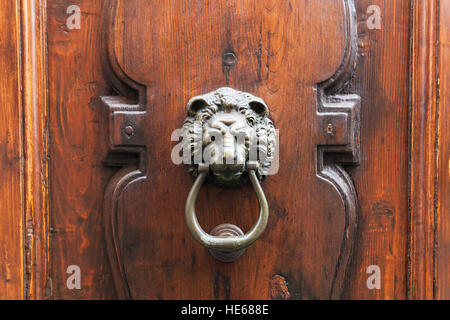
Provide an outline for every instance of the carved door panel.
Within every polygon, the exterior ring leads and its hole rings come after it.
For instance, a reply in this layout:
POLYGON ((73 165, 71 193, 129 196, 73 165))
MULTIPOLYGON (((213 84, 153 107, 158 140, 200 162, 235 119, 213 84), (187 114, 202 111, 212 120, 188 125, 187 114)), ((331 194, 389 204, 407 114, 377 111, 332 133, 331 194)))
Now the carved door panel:
MULTIPOLYGON (((51 270, 54 297, 161 299, 303 299, 405 297, 407 198, 407 84, 408 79, 407 44, 408 7, 398 0, 393 14, 386 12, 385 23, 400 32, 377 40, 376 35, 358 34, 358 15, 353 1, 149 1, 139 0, 82 2, 81 29, 57 30, 66 17, 61 11, 70 1, 48 2, 48 49, 51 145, 50 192, 52 237, 51 270), (183 126, 188 100, 217 89, 227 87, 251 94, 265 101, 278 134, 278 170, 261 182, 270 209, 266 231, 233 263, 224 263, 217 260, 190 235, 184 215, 186 199, 194 181, 186 166, 174 164, 172 155, 179 141, 172 141, 173 132, 183 126), (370 265, 379 265, 384 272, 383 291, 367 289, 366 270, 370 265), (82 289, 73 291, 66 289, 67 265, 79 265, 82 276, 82 289), (383 52, 383 45, 371 46, 371 54, 364 51, 374 41, 399 43, 399 48, 383 52)), ((249 182, 240 188, 223 188, 206 181, 196 202, 199 223, 206 232, 223 223, 234 224, 246 232, 256 223, 259 203, 249 182)))
MULTIPOLYGON (((434 1, 380 0, 225 0, 152 0, 35 0, 0 6, 21 20, 10 33, 19 37, 10 58, 17 64, 17 78, 1 86, 9 86, 22 82, 23 92, 7 101, 22 104, 19 137, 24 136, 18 157, 24 175, 15 177, 22 190, 14 195, 24 201, 18 218, 1 224, 15 225, 21 254, 16 256, 22 277, 16 288, 25 298, 84 299, 397 299, 445 296, 445 254, 433 241, 449 241, 446 232, 435 233, 440 212, 432 199, 443 199, 445 184, 433 176, 436 163, 446 163, 445 151, 437 161, 437 126, 445 124, 446 112, 435 118, 439 98, 429 98, 440 86, 433 80, 438 71, 423 66, 437 58, 429 51, 438 34, 432 27, 437 15, 434 1), (243 161, 234 167, 203 159, 188 166, 179 162, 180 131, 206 149, 223 152, 243 161), (220 262, 204 245, 230 251, 247 247, 231 262, 220 262), (220 230, 236 235, 232 238, 210 236, 213 229, 226 223, 220 230), (225 133, 219 149, 210 132, 225 133), (245 134, 243 144, 233 130, 245 134), (427 114, 426 102, 434 103, 427 114), (257 144, 252 135, 263 137, 257 144), (254 159, 250 150, 260 151, 254 159), (194 202, 198 223, 193 217, 194 202)), ((184 160, 194 160, 195 149, 188 149, 184 160)), ((11 273, 10 269, 0 270, 0 275, 11 273)))
MULTIPOLYGON (((115 2, 110 9, 112 15, 108 45, 111 76, 118 84, 119 96, 102 98, 110 118, 109 131, 110 151, 135 155, 108 183, 103 203, 106 243, 116 288, 120 298, 279 298, 288 297, 309 299, 339 297, 342 291, 356 234, 357 198, 350 176, 340 165, 357 165, 359 161, 359 96, 345 94, 334 96, 352 74, 356 59, 357 42, 356 21, 353 5, 346 2, 287 3, 216 2, 193 5, 187 2, 149 5, 147 1, 115 2), (263 183, 271 212, 267 232, 249 248, 241 258, 230 264, 224 264, 212 259, 207 250, 196 243, 188 233, 183 215, 186 198, 193 182, 185 167, 175 165, 171 156, 175 143, 170 142, 173 131, 181 126, 186 115, 185 104, 192 97, 224 86, 229 86, 264 98, 279 133, 279 171, 263 183), (328 33, 334 41, 324 41, 311 35, 328 33), (316 21, 319 13, 326 10, 328 19, 316 21), (315 32, 290 32, 309 28, 315 32), (158 39, 148 39, 149 32, 158 39)), ((253 225, 258 207, 250 187, 229 190, 205 184, 196 205, 200 223, 206 231, 225 222, 240 226, 246 231, 253 225)), ((225 104, 241 98, 236 93, 218 92, 225 104)), ((105 165, 116 163, 114 153, 105 165)))

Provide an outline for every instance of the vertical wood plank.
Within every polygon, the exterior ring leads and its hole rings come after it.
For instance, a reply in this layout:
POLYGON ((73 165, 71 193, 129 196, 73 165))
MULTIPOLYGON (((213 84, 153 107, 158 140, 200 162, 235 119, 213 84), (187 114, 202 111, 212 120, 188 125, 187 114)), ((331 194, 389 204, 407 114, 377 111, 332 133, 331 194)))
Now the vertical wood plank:
POLYGON ((56 299, 111 299, 116 297, 107 258, 102 227, 101 211, 105 186, 110 177, 114 173, 112 169, 107 169, 102 165, 107 147, 104 138, 105 121, 99 96, 112 94, 110 88, 106 85, 102 67, 105 57, 103 32, 104 0, 47 0, 48 24, 48 57, 50 124, 49 129, 51 140, 49 147, 51 158, 50 180, 51 186, 50 203, 51 201, 52 249, 51 273, 53 294, 56 299), (81 270, 81 290, 69 290, 66 285, 67 269, 69 265, 78 265, 81 270), (66 10, 73 5, 77 5, 81 11, 80 28, 69 29, 66 24, 70 16, 66 10))
POLYGON ((450 299, 450 75, 449 71, 450 55, 450 2, 444 0, 439 2, 439 41, 438 70, 438 83, 439 93, 438 98, 439 114, 439 150, 438 157, 439 161, 438 172, 438 193, 436 231, 436 254, 435 267, 436 277, 435 299, 450 299))
POLYGON ((434 257, 434 240, 436 179, 436 145, 437 141, 436 128, 437 105, 436 56, 436 46, 438 26, 437 21, 437 0, 424 1, 420 0, 412 0, 411 56, 411 77, 410 146, 410 222, 409 295, 409 299, 433 299, 434 257))
POLYGON ((47 199, 48 189, 48 169, 47 146, 48 139, 47 128, 47 77, 46 54, 46 19, 45 14, 46 0, 30 0, 21 2, 22 50, 22 81, 24 114, 23 118, 24 150, 25 164, 24 162, 25 193, 24 197, 25 205, 25 240, 26 286, 26 297, 32 299, 39 299, 47 297, 47 268, 49 256, 48 250, 49 246, 48 229, 48 203, 47 199))
POLYGON ((409 83, 409 54, 410 2, 401 0, 359 0, 355 2, 358 16, 359 50, 359 61, 351 90, 361 95, 361 165, 351 171, 359 198, 361 210, 358 223, 358 235, 353 270, 345 296, 346 299, 406 299, 407 289, 408 201, 408 115, 409 83), (371 274, 366 272, 370 265, 379 266, 381 273, 381 289, 368 289, 367 281, 371 274), (380 29, 369 29, 367 22, 374 13, 367 12, 370 6, 379 6, 381 17, 380 29))
POLYGON ((22 237, 23 210, 22 203, 22 145, 21 122, 22 110, 21 106, 19 69, 20 61, 19 54, 20 34, 18 1, 0 1, 0 104, 1 108, 0 119, 0 238, 0 299, 22 299, 24 293, 22 248, 23 244, 22 237))

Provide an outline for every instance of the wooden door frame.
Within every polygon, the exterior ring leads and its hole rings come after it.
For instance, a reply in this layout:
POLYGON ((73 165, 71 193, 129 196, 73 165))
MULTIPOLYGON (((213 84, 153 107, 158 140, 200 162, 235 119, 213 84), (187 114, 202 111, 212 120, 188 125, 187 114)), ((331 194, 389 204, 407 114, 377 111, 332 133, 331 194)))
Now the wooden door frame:
POLYGON ((48 189, 48 177, 49 163, 48 144, 49 140, 48 129, 48 114, 49 110, 47 92, 47 81, 46 0, 20 1, 22 62, 21 75, 22 81, 23 111, 24 191, 23 253, 24 257, 24 299, 44 299, 49 297, 50 288, 48 267, 50 266, 50 223, 48 189))
POLYGON ((448 66, 450 54, 448 34, 450 30, 450 5, 448 1, 436 0, 414 0, 412 4, 413 12, 411 38, 411 101, 410 118, 411 122, 410 185, 410 238, 409 299, 450 299, 450 278, 448 265, 450 236, 448 213, 450 209, 448 189, 450 182, 450 153, 448 149, 450 145, 449 125, 450 121, 449 107, 450 93, 450 85, 448 77, 448 66))
POLYGON ((440 203, 445 201, 445 195, 439 193, 439 186, 448 184, 448 175, 439 175, 440 169, 445 165, 440 157, 440 147, 444 144, 448 144, 448 135, 441 134, 441 127, 450 121, 447 114, 447 118, 442 117, 440 111, 442 98, 449 97, 449 84, 440 82, 440 76, 445 73, 440 57, 447 48, 441 46, 441 32, 444 23, 449 24, 450 6, 443 1, 437 0, 412 0, 411 32, 410 109, 410 131, 409 204, 410 216, 409 234, 408 295, 408 299, 448 299, 450 296, 438 291, 437 285, 440 279, 449 277, 437 269, 436 261, 439 254, 438 234, 440 217, 444 213, 440 203))

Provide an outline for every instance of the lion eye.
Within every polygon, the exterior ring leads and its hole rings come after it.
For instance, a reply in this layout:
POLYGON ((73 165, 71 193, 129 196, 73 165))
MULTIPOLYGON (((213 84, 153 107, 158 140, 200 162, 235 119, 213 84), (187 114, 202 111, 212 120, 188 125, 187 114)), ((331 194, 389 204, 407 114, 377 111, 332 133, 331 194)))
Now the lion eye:
POLYGON ((255 123, 255 118, 251 117, 247 118, 247 121, 249 125, 253 126, 255 123))

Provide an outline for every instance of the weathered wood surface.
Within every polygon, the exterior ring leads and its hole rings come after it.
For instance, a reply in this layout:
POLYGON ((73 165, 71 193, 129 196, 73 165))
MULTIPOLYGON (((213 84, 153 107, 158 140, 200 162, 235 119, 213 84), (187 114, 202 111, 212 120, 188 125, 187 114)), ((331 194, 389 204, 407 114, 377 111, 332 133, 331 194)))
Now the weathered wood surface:
MULTIPOLYGON (((0 2, 0 98, 5 116, 0 118, 0 144, 5 151, 0 166, 0 298, 103 299, 121 297, 108 254, 103 215, 115 193, 121 192, 116 205, 120 258, 131 298, 205 298, 320 299, 335 298, 366 299, 446 299, 450 297, 449 247, 450 231, 449 116, 448 45, 450 7, 446 1, 362 0, 356 2, 358 40, 349 47, 358 49, 356 70, 347 86, 338 76, 324 93, 358 94, 361 98, 359 153, 329 154, 321 167, 321 146, 339 140, 328 140, 320 112, 325 101, 317 93, 335 73, 349 77, 355 57, 347 50, 349 31, 343 0, 311 1, 208 1, 80 0, 76 3, 81 9, 81 29, 67 29, 67 8, 75 3, 69 0, 0 2), (236 263, 226 265, 214 260, 188 233, 183 216, 184 202, 193 181, 185 168, 171 164, 171 131, 182 126, 187 99, 226 85, 262 97, 269 105, 276 127, 280 129, 280 171, 262 184, 272 208, 267 232, 236 263), (138 149, 116 148, 121 153, 110 153, 108 125, 111 115, 99 97, 115 94, 130 97, 126 102, 147 113, 141 124, 146 129, 138 149), (82 274, 82 290, 67 290, 67 266, 79 264, 82 274), (381 267, 381 290, 369 290, 366 284, 370 264, 381 267), (368 6, 379 5, 382 17, 381 29, 367 29, 368 6), (359 228, 349 229, 348 219, 354 212, 359 228), (336 262, 351 258, 343 273, 336 262), (353 255, 345 253, 345 242, 353 247, 353 255), (331 167, 331 179, 322 179, 331 167)), ((258 206, 250 186, 236 191, 207 186, 199 197, 198 215, 205 230, 228 221, 248 230, 255 222, 258 206)))
MULTIPOLYGON (((316 145, 320 143, 314 87, 334 74, 342 61, 345 44, 345 19, 343 1, 331 1, 318 3, 261 1, 197 3, 165 3, 138 1, 119 2, 114 29, 114 52, 121 67, 132 81, 122 75, 122 81, 133 87, 133 80, 147 87, 145 105, 151 116, 146 118, 148 151, 145 155, 145 179, 128 186, 120 200, 120 236, 123 261, 132 296, 139 298, 329 298, 336 268, 344 225, 342 200, 334 187, 316 178, 316 145), (173 129, 180 127, 185 116, 184 107, 189 98, 225 85, 256 94, 269 104, 276 125, 280 130, 280 172, 263 183, 273 213, 267 231, 238 262, 228 265, 219 263, 191 238, 184 224, 183 212, 184 202, 192 181, 185 168, 173 166, 170 159, 170 136, 173 129), (231 52, 237 57, 237 61, 223 61, 231 52)), ((63 8, 69 5, 68 1, 55 1, 49 4, 49 62, 52 156, 51 184, 60 192, 52 194, 53 242, 53 285, 55 297, 115 297, 101 229, 102 192, 114 171, 101 165, 107 154, 107 116, 101 113, 98 97, 111 92, 102 73, 104 36, 101 26, 102 18, 110 9, 108 2, 81 2, 84 14, 81 30, 65 30, 63 8), (82 291, 73 292, 65 288, 66 269, 68 264, 79 264, 84 275, 82 291)), ((352 241, 356 248, 343 294, 347 298, 406 298, 408 82, 408 47, 409 5, 399 1, 383 3, 383 30, 364 32, 364 14, 368 4, 360 0, 358 7, 361 57, 351 93, 361 94, 361 165, 349 168, 360 199, 359 232, 352 241), (366 268, 374 264, 380 265, 383 277, 382 290, 368 291, 366 268)), ((255 219, 257 204, 250 189, 224 190, 210 186, 200 194, 198 210, 201 223, 207 231, 225 220, 248 229, 255 219)), ((116 164, 123 160, 115 158, 106 162, 116 164)), ((133 157, 124 161, 131 164, 137 160, 133 157)))
POLYGON ((410 3, 406 1, 376 1, 365 0, 356 2, 357 7, 361 57, 351 90, 361 95, 361 157, 360 166, 350 171, 354 180, 360 203, 359 231, 353 269, 346 298, 357 299, 405 299, 407 288, 407 262, 408 230, 407 226, 408 216, 408 115, 409 93, 409 50, 410 3), (378 265, 381 270, 381 290, 368 290, 366 284, 368 275, 366 271, 369 265, 378 265), (367 22, 368 17, 367 8, 372 5, 377 5, 381 10, 381 29, 368 29, 367 22))
MULTIPOLYGON (((299 1, 293 3, 242 1, 218 2, 198 2, 150 3, 143 1, 119 2, 113 16, 109 52, 118 63, 112 70, 122 82, 138 82, 140 108, 145 109, 147 115, 136 130, 137 147, 144 145, 146 149, 141 155, 141 165, 132 172, 120 172, 105 193, 105 202, 113 201, 117 207, 112 209, 105 203, 106 210, 116 210, 117 249, 113 256, 120 254, 117 264, 123 269, 122 286, 129 288, 125 294, 118 288, 119 298, 202 298, 233 299, 280 298, 270 295, 271 279, 277 276, 286 279, 287 289, 292 298, 316 299, 339 298, 343 288, 352 245, 355 241, 354 226, 357 206, 353 190, 332 166, 322 169, 322 154, 316 151, 319 145, 340 145, 345 143, 347 124, 340 126, 338 120, 333 120, 331 108, 328 117, 336 129, 335 135, 330 138, 326 130, 327 123, 320 122, 317 106, 315 88, 317 83, 327 80, 323 87, 339 86, 333 81, 327 81, 335 72, 335 80, 350 73, 354 64, 356 44, 350 34, 356 26, 348 2, 310 3, 299 1), (185 116, 184 107, 189 98, 226 85, 260 96, 269 104, 275 125, 280 129, 280 172, 266 180, 263 186, 272 212, 271 220, 263 237, 252 246, 242 258, 232 264, 224 264, 212 259, 208 252, 190 237, 182 217, 186 198, 192 182, 184 167, 176 167, 169 158, 174 144, 167 142, 173 130, 179 128, 185 116), (235 65, 224 69, 224 57, 235 56, 235 65), (325 34, 333 38, 334 42, 326 42, 315 34, 325 34), (307 26, 315 31, 311 33, 293 32, 307 26), (325 10, 328 18, 324 20, 313 18, 325 10), (302 192, 298 185, 308 185, 309 192, 302 192), (148 30, 152 30, 152 41, 148 41, 148 30), (117 193, 110 201, 109 192, 117 193), (308 64, 297 63, 308 60, 308 64)), ((248 230, 254 223, 257 205, 250 187, 239 190, 220 189, 210 186, 203 188, 196 205, 200 220, 206 231, 223 222, 234 223, 248 230)), ((109 130, 122 128, 119 124, 109 130)))
POLYGON ((409 298, 414 299, 434 299, 434 270, 435 220, 436 214, 435 210, 437 153, 436 154, 437 136, 438 91, 437 72, 437 48, 436 44, 438 35, 438 1, 412 1, 413 6, 411 38, 411 95, 410 132, 411 136, 410 175, 410 250, 409 273, 409 298))
POLYGON ((76 2, 83 11, 81 29, 68 29, 66 23, 69 16, 66 12, 68 7, 73 5, 73 1, 47 1, 48 28, 48 69, 50 117, 49 121, 51 166, 49 174, 52 230, 51 236, 52 256, 50 264, 54 298, 114 298, 115 294, 110 270, 106 256, 101 217, 104 189, 112 172, 102 165, 106 152, 105 130, 101 126, 106 122, 101 111, 100 96, 111 93, 110 89, 105 83, 102 68, 103 53, 102 22, 104 1, 85 0, 76 2), (68 265, 78 265, 82 273, 82 290, 68 290, 66 286, 67 270, 68 265))
POLYGON ((21 36, 20 40, 21 68, 21 84, 23 103, 23 124, 22 122, 24 153, 23 165, 24 181, 24 216, 25 222, 23 228, 24 245, 23 250, 26 274, 25 281, 25 296, 29 299, 40 299, 49 297, 51 293, 51 280, 48 273, 48 268, 50 256, 49 247, 49 233, 48 164, 49 160, 48 147, 49 136, 48 131, 47 79, 46 30, 46 2, 42 0, 20 2, 21 36))
POLYGON ((23 246, 23 235, 24 227, 23 222, 22 181, 22 114, 19 67, 20 63, 19 50, 19 41, 20 27, 17 13, 19 9, 16 1, 1 1, 0 6, 0 103, 1 108, 0 125, 0 150, 1 154, 0 169, 0 299, 19 299, 24 297, 24 264, 22 252, 23 246))
POLYGON ((436 236, 436 244, 435 277, 436 281, 435 294, 435 299, 450 299, 450 75, 449 71, 450 53, 450 3, 447 1, 440 1, 439 5, 439 52, 437 61, 438 65, 438 78, 439 93, 438 97, 439 105, 439 126, 438 165, 438 178, 436 182, 438 187, 437 199, 436 236))

